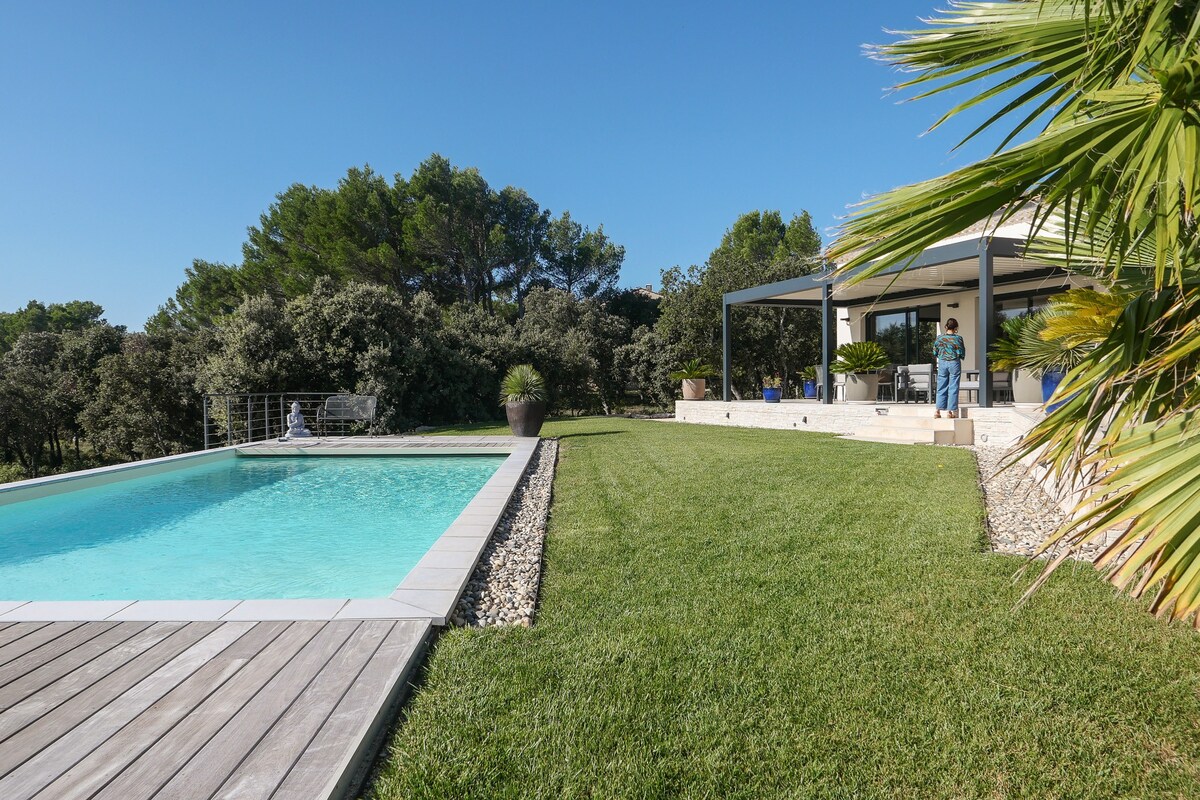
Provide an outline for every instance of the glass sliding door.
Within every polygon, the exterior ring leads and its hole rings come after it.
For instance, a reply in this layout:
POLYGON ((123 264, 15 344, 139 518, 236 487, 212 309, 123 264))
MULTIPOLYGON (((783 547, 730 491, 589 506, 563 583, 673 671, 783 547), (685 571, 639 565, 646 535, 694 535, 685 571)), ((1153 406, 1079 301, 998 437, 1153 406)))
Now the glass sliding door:
POLYGON ((906 359, 909 349, 908 341, 910 336, 910 312, 906 310, 873 313, 868 319, 868 340, 873 340, 880 344, 888 355, 890 362, 894 364, 912 363, 906 359))
POLYGON ((893 364, 926 364, 933 360, 932 350, 933 342, 937 335, 940 322, 940 304, 912 308, 875 312, 867 317, 867 338, 880 344, 893 364))
POLYGON ((938 333, 941 322, 941 304, 935 304, 919 307, 916 312, 915 342, 916 346, 911 363, 932 363, 936 361, 933 350, 933 345, 938 333))

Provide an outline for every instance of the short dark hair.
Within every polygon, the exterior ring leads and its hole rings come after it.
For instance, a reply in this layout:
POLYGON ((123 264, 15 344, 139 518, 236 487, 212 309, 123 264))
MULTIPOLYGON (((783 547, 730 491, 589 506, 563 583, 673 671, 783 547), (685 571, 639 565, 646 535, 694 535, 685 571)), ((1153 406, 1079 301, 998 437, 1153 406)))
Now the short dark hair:
POLYGON ((945 327, 947 331, 956 331, 959 326, 958 322, 955 318, 951 317, 946 320, 945 327))

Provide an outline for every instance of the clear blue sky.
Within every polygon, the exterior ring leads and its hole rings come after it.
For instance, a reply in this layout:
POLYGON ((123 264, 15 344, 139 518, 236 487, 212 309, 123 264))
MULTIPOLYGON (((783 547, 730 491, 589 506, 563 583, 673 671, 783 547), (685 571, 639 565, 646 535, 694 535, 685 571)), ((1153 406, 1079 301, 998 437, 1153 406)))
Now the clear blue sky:
POLYGON ((627 249, 622 285, 656 284, 664 267, 701 263, 739 213, 754 209, 809 210, 823 234, 862 195, 934 175, 982 154, 978 147, 951 157, 955 131, 920 136, 946 105, 939 100, 899 105, 883 91, 897 78, 888 67, 862 56, 861 44, 888 40, 883 28, 906 28, 944 3, 937 0, 862 0, 852 3, 484 3, 72 3, 0 1, 0 310, 12 310, 35 298, 50 302, 89 298, 105 306, 109 321, 138 328, 175 289, 193 258, 237 263, 247 228, 291 182, 333 186, 348 167, 368 163, 382 174, 406 174, 435 150, 459 166, 477 166, 492 186, 521 185, 543 206, 604 230, 627 249))

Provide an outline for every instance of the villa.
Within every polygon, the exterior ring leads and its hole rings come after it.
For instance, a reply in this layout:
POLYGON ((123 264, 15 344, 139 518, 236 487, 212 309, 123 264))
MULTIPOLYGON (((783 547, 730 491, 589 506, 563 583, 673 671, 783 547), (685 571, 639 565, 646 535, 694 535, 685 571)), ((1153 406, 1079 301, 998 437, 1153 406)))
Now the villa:
POLYGON ((1023 256, 1032 215, 1022 212, 998 227, 989 220, 926 248, 919 257, 857 283, 828 273, 803 276, 724 294, 721 402, 677 401, 676 418, 687 422, 826 431, 885 441, 1008 445, 1040 418, 1041 395, 1026 395, 1009 374, 983 368, 1004 319, 1038 310, 1054 295, 1074 287, 1092 286, 1088 280, 1063 269, 1023 256), (821 389, 819 401, 784 401, 780 405, 734 399, 731 381, 732 347, 737 335, 731 310, 736 306, 781 306, 821 309, 821 389), (932 358, 932 343, 947 318, 956 317, 967 345, 960 401, 966 400, 964 419, 932 421, 932 394, 928 372, 913 375, 906 385, 886 378, 876 397, 863 401, 844 401, 840 376, 827 380, 837 347, 850 342, 877 341, 888 354, 896 372, 927 370, 932 358))

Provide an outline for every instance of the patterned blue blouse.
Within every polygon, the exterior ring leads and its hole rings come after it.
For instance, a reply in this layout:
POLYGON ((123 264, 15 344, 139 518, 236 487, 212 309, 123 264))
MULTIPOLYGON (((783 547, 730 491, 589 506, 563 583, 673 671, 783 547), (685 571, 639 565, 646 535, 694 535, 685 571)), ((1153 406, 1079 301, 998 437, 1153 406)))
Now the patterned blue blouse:
POLYGON ((936 338, 933 347, 936 357, 941 361, 954 361, 963 359, 966 354, 964 341, 961 335, 957 334, 944 333, 936 338))

